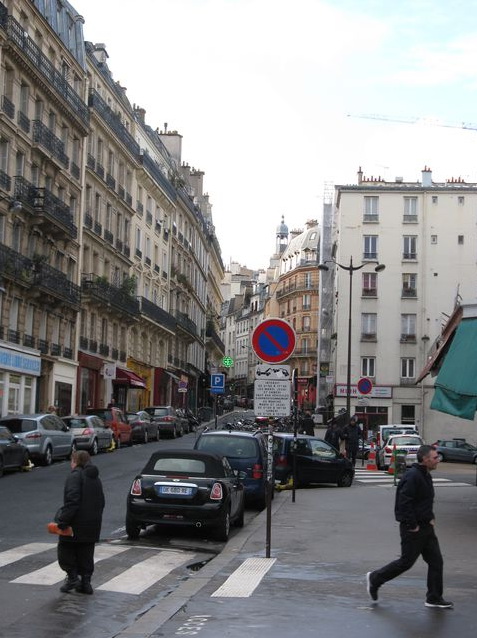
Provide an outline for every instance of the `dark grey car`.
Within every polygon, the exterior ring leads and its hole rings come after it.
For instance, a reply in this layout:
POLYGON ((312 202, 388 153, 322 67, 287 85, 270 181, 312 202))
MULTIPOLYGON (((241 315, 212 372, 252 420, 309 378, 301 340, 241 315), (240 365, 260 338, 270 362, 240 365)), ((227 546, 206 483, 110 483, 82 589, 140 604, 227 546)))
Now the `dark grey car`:
POLYGON ((73 435, 62 420, 54 414, 28 414, 7 416, 0 419, 0 425, 6 426, 28 449, 31 460, 46 465, 50 465, 54 459, 67 458, 76 447, 73 435))
POLYGON ((64 423, 65 423, 74 437, 77 449, 87 450, 91 455, 95 455, 100 451, 108 450, 111 446, 113 437, 113 432, 97 415, 76 415, 72 416, 61 417, 64 423))
POLYGON ((18 469, 29 465, 29 455, 28 450, 24 444, 17 437, 12 434, 8 428, 4 426, 0 426, 0 477, 3 475, 4 471, 18 469))
POLYGON ((153 421, 158 427, 160 438, 166 434, 173 438, 180 437, 184 434, 183 417, 177 414, 177 410, 171 406, 153 406, 144 408, 144 411, 148 413, 153 421))

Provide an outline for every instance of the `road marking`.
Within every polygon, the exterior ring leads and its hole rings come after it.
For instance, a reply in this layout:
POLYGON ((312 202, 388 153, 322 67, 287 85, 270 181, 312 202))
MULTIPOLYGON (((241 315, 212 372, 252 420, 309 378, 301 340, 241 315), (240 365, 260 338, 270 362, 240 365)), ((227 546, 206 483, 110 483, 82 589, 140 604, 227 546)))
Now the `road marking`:
POLYGON ((98 590, 102 590, 136 595, 140 594, 169 573, 174 569, 193 559, 195 555, 186 554, 177 552, 161 552, 135 565, 121 573, 121 574, 97 587, 98 590))
MULTIPOLYGON (((54 562, 44 567, 26 574, 9 582, 16 583, 34 585, 53 585, 62 581, 65 577, 65 572, 61 570, 57 562, 54 562)), ((129 547, 114 546, 108 545, 98 545, 95 550, 94 562, 96 563, 114 556, 130 549, 129 547)), ((50 545, 50 548, 55 546, 50 545)))
POLYGON ((238 569, 233 572, 223 584, 210 597, 249 597, 275 562, 276 558, 247 558, 238 569))
POLYGON ((29 556, 55 548, 57 544, 47 543, 29 543, 0 553, 0 567, 5 566, 29 556))

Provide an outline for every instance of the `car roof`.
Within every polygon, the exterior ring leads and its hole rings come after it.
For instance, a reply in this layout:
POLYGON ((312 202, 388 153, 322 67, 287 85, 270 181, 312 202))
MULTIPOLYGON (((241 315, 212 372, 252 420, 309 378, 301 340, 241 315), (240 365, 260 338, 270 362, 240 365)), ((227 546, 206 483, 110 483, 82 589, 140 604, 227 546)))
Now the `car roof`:
POLYGON ((141 472, 143 474, 155 473, 153 470, 154 466, 159 459, 173 458, 196 459, 204 462, 207 467, 217 467, 218 464, 223 465, 222 462, 223 456, 217 454, 195 450, 176 448, 170 448, 166 450, 155 452, 152 454, 141 472))
POLYGON ((19 419, 30 419, 32 420, 40 418, 44 416, 57 416, 57 415, 50 413, 35 413, 33 414, 13 414, 5 416, 0 419, 0 422, 6 422, 10 420, 19 419))

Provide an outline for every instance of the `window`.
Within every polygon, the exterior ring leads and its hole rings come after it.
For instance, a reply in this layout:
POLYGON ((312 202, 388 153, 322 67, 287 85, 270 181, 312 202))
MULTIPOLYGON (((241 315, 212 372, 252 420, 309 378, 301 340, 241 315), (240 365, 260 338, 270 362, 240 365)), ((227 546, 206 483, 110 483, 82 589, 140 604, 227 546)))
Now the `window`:
POLYGON ((376 340, 377 324, 377 313, 363 313, 361 316, 361 338, 364 340, 376 340))
POLYGON ((417 259, 417 236, 403 236, 403 259, 410 259, 414 260, 417 259))
POLYGON ((309 294, 304 294, 302 300, 302 309, 305 310, 310 310, 311 308, 311 295, 309 294))
POLYGON ((415 405, 402 405, 401 410, 401 423, 404 424, 411 424, 411 425, 415 424, 415 405))
POLYGON ((418 202, 417 197, 404 197, 404 220, 402 221, 409 222, 417 222, 417 206, 418 202))
POLYGON ((8 173, 8 169, 9 147, 9 143, 7 139, 3 138, 0 141, 0 168, 3 172, 8 173))
POLYGON ((17 151, 16 156, 16 169, 15 167, 16 172, 15 175, 18 176, 24 176, 25 159, 25 155, 21 151, 17 151))
POLYGON ((364 196, 364 214, 363 221, 378 221, 379 211, 378 207, 379 201, 379 196, 364 196))
POLYGON ((401 314, 401 341, 416 341, 416 314, 401 314))
POLYGON ((364 246, 363 259, 377 259, 377 250, 378 236, 374 235, 364 236, 364 246))
POLYGON ((362 273, 362 296, 367 297, 377 297, 377 275, 376 271, 371 273, 362 273))
POLYGON ((312 276, 310 272, 306 272, 304 276, 304 284, 305 288, 311 288, 312 286, 312 276))
POLYGON ((406 273, 402 275, 402 297, 417 297, 417 274, 413 273, 406 273))
POLYGON ((310 329, 311 321, 310 316, 303 316, 302 319, 302 330, 305 331, 309 331, 310 329))
POLYGON ((464 243, 464 236, 462 235, 458 235, 458 243, 459 245, 463 245, 464 243))
POLYGON ((414 379, 415 375, 415 358, 401 358, 401 379, 414 379))
POLYGON ((458 204, 460 205, 464 205, 465 201, 465 200, 464 196, 459 196, 458 199, 458 204))
POLYGON ((436 235, 431 235, 431 244, 437 244, 438 242, 438 236, 436 235))
POLYGON ((437 204, 438 202, 438 196, 434 195, 433 197, 432 195, 432 204, 437 204))
POLYGON ((375 378, 375 357, 361 357, 361 376, 366 377, 370 377, 375 378))
POLYGON ((29 113, 29 85, 22 83, 20 89, 20 110, 24 115, 28 117, 29 113))

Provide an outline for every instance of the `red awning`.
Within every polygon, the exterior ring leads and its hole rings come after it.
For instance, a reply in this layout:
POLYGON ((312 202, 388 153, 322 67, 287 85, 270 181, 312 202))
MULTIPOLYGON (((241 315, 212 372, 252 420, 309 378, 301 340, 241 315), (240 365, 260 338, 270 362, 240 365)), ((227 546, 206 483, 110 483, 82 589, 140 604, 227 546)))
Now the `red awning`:
POLYGON ((117 383, 126 383, 130 386, 134 388, 146 388, 146 381, 132 371, 118 368, 116 370, 116 379, 112 382, 117 383))

